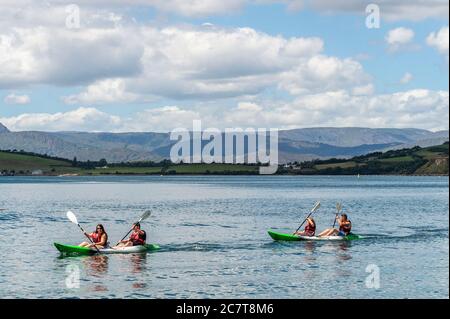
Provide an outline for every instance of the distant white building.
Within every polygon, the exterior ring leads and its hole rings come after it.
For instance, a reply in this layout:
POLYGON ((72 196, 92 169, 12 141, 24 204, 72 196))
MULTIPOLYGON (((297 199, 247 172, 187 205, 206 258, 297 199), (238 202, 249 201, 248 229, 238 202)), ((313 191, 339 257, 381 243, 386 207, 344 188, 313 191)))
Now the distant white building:
POLYGON ((32 175, 43 175, 43 171, 39 169, 37 170, 32 171, 32 175))

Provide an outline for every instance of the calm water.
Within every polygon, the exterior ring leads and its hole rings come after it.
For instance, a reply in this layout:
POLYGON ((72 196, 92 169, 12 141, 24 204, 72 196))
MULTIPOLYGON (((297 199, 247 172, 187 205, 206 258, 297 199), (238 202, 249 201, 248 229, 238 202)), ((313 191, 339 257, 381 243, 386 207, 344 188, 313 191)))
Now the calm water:
POLYGON ((153 298, 449 298, 449 181, 447 177, 339 177, 279 177, 275 176, 229 177, 206 177, 120 177, 34 178, 0 177, 0 208, 7 209, 0 212, 0 298, 117 298, 122 297, 153 298), (161 244, 160 252, 138 255, 120 255, 61 258, 51 243, 56 242, 76 244, 83 240, 81 232, 65 218, 65 212, 72 209, 85 229, 93 230, 97 222, 103 222, 112 242, 127 233, 131 222, 147 209, 153 210, 153 216, 142 225, 148 232, 149 242, 161 244), (289 232, 294 230, 318 199, 323 205, 315 215, 320 230, 332 225, 336 201, 342 201, 354 225, 354 232, 365 236, 364 240, 342 243, 334 242, 274 243, 265 231, 270 228, 289 232), (79 271, 79 288, 68 288, 65 281, 73 269, 79 271), (366 278, 372 274, 375 279, 378 268, 380 277, 379 288, 366 288, 366 278))

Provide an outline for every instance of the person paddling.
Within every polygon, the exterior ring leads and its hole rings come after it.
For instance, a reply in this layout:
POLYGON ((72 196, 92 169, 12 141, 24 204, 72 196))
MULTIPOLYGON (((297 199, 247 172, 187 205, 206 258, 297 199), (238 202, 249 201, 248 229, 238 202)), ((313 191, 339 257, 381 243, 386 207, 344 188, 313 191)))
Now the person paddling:
POLYGON ((96 231, 90 234, 84 232, 85 236, 91 239, 94 244, 93 244, 89 242, 84 242, 79 245, 81 247, 86 247, 90 248, 94 247, 94 245, 99 249, 105 248, 107 245, 108 240, 108 236, 102 224, 98 224, 96 227, 96 231))
POLYGON ((140 223, 135 223, 133 226, 133 231, 129 239, 124 240, 120 241, 118 245, 115 247, 123 247, 134 246, 145 245, 146 241, 146 232, 140 228, 140 223))
POLYGON ((307 223, 304 229, 304 231, 298 231, 293 234, 296 235, 303 236, 307 236, 311 237, 315 235, 316 228, 316 224, 314 219, 312 217, 308 217, 307 219, 307 223))
POLYGON ((323 232, 318 235, 319 237, 334 236, 340 236, 344 237, 350 234, 352 228, 352 224, 350 220, 348 218, 347 214, 342 214, 341 217, 337 216, 336 215, 336 219, 339 225, 339 229, 332 228, 324 230, 323 232))

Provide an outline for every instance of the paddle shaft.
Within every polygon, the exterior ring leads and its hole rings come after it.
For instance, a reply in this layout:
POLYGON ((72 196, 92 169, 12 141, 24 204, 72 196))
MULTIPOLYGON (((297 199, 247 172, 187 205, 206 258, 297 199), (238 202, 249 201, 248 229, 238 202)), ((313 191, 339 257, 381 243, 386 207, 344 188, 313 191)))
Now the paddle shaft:
POLYGON ((337 217, 339 214, 340 213, 336 213, 333 225, 332 229, 333 228, 334 228, 336 224, 337 218, 337 217))
POLYGON ((337 211, 337 213, 336 213, 333 225, 332 229, 333 228, 334 228, 336 224, 337 218, 342 209, 342 205, 341 203, 337 203, 336 207, 337 211))

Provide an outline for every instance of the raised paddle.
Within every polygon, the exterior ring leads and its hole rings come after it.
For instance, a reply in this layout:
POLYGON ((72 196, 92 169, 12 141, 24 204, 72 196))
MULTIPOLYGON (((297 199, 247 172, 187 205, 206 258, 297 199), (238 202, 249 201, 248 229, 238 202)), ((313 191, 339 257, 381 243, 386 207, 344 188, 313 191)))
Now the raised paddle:
POLYGON ((318 203, 317 201, 309 214, 297 229, 293 234, 297 233, 297 232, 303 225, 307 220, 320 206, 320 201, 318 201, 318 203))
MULTIPOLYGON (((70 211, 68 211, 67 214, 66 213, 68 219, 73 223, 77 225, 84 234, 85 234, 85 232, 83 228, 82 228, 78 222, 76 217, 74 213, 70 211)), ((89 236, 86 236, 89 240, 94 246, 98 253, 99 252, 100 254, 100 251, 96 245, 93 242, 89 236)))
MULTIPOLYGON (((151 216, 151 211, 149 210, 145 211, 144 213, 139 220, 139 221, 136 222, 132 225, 134 225, 141 222, 151 216)), ((116 246, 122 241, 126 238, 133 229, 132 227, 128 232, 116 245, 116 246)))
POLYGON ((332 229, 333 228, 334 228, 336 223, 337 217, 340 213, 340 212, 342 209, 342 205, 341 203, 337 203, 336 205, 337 213, 336 213, 333 225, 332 229))

